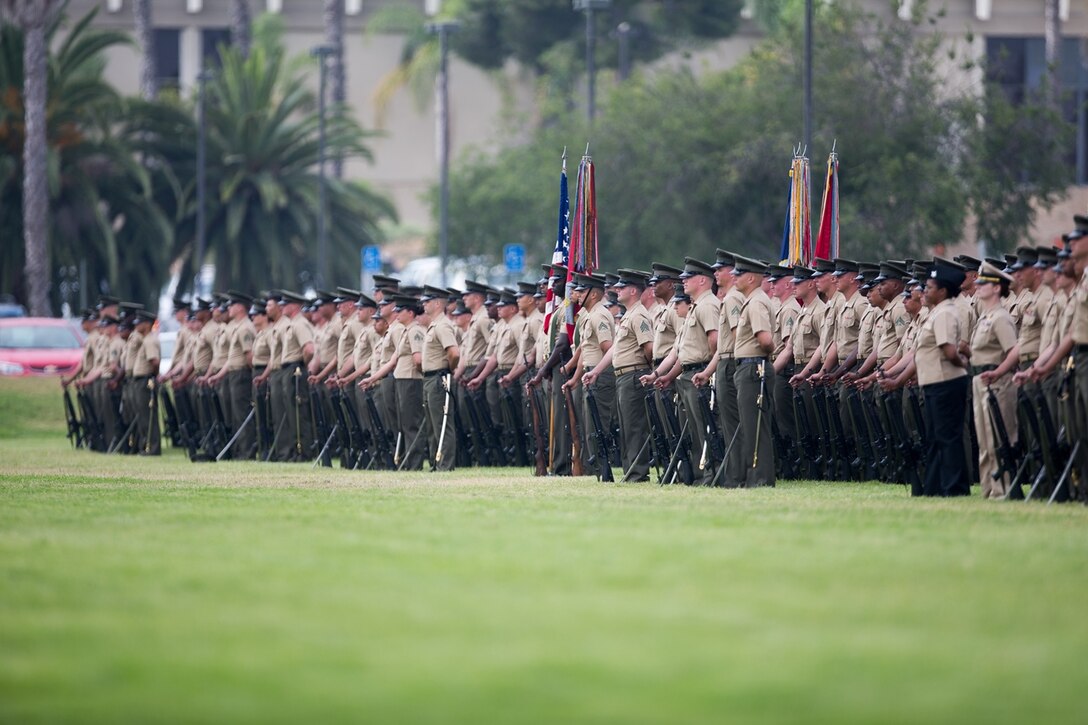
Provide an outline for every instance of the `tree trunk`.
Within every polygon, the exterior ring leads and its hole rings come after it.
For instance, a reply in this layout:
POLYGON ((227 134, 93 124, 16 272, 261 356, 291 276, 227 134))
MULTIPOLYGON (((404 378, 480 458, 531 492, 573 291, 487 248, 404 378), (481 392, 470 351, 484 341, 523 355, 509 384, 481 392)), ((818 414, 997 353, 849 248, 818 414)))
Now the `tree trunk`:
POLYGON ((248 58, 251 45, 251 15, 249 5, 249 0, 232 0, 231 9, 231 25, 232 43, 239 51, 243 58, 248 58))
POLYGON ((154 31, 152 25, 152 15, 151 0, 135 0, 133 6, 136 35, 142 54, 140 81, 140 94, 146 100, 153 100, 157 94, 158 88, 158 82, 154 42, 154 31))
POLYGON ((1046 100, 1049 106, 1060 113, 1060 64, 1061 22, 1059 6, 1060 0, 1045 0, 1045 59, 1047 68, 1046 73, 1046 100))
MULTIPOLYGON (((344 30, 344 0, 324 0, 324 12, 326 44, 337 50, 329 59, 330 96, 335 107, 340 108, 346 101, 346 75, 345 71, 343 38, 344 30)), ((332 161, 332 174, 338 179, 343 177, 343 161, 341 157, 335 155, 332 161)))
POLYGON ((23 223, 25 254, 25 275, 28 292, 28 308, 32 316, 50 316, 49 291, 51 287, 48 236, 48 222, 49 204, 47 178, 48 145, 46 131, 46 116, 48 64, 44 22, 32 22, 24 25, 24 93, 25 121, 23 203, 23 223))

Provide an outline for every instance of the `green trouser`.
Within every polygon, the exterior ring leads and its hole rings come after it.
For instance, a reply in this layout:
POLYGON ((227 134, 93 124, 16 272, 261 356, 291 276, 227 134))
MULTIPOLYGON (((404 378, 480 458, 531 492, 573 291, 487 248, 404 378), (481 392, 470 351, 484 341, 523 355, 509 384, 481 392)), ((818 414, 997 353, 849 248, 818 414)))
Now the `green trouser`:
MULTIPOLYGON (((423 403, 429 428, 430 442, 430 451, 432 451, 432 465, 436 471, 454 471, 457 453, 452 406, 452 399, 447 402, 451 394, 446 391, 446 373, 423 378, 423 403)), ((452 383, 452 375, 448 378, 452 383)))
POLYGON ((780 373, 776 373, 773 378, 773 391, 774 415, 773 419, 778 428, 778 438, 776 442, 776 456, 785 456, 789 458, 789 463, 785 470, 793 469, 795 478, 800 478, 800 473, 794 464, 798 457, 796 448, 799 437, 796 424, 792 389, 789 385, 789 379, 793 374, 794 369, 792 363, 780 373))
POLYGON ((649 421, 646 410, 646 390, 639 381, 639 377, 649 373, 648 367, 629 371, 615 378, 616 410, 619 421, 621 457, 625 481, 648 481, 651 453, 649 421))
MULTIPOLYGON (((396 404, 395 385, 392 376, 386 376, 379 381, 378 389, 374 391, 375 397, 375 404, 384 425, 394 441, 394 447, 397 443, 399 430, 399 418, 396 404)), ((395 455, 402 453, 408 442, 400 442, 400 449, 395 451, 395 455)))
POLYGON ((1074 470, 1080 473, 1072 480, 1071 493, 1078 501, 1088 501, 1088 348, 1082 349, 1074 353, 1073 398, 1073 417, 1076 424, 1075 435, 1070 438, 1071 447, 1080 442, 1079 461, 1074 464, 1074 470))
POLYGON ((423 406, 423 381, 419 379, 394 379, 394 387, 402 445, 402 453, 397 465, 403 470, 421 470, 427 456, 426 423, 423 406))
POLYGON ((737 393, 737 404, 740 415, 740 432, 734 448, 740 450, 740 458, 744 468, 743 486, 749 488, 775 485, 775 461, 770 417, 773 409, 771 380, 764 377, 764 372, 773 375, 768 360, 757 363, 747 362, 737 365, 734 375, 737 393))
POLYGON ((121 395, 122 424, 127 436, 115 450, 115 452, 126 453, 137 453, 139 414, 135 397, 136 382, 132 378, 130 372, 126 372, 126 376, 122 384, 121 395))
POLYGON ((270 425, 273 437, 269 460, 280 461, 286 461, 294 451, 293 421, 294 415, 294 403, 293 390, 289 398, 285 380, 289 378, 289 372, 280 367, 272 371, 267 382, 269 394, 270 412, 270 425))
POLYGON ((571 475, 571 434, 565 396, 561 387, 568 379, 557 364, 552 370, 547 414, 548 418, 549 444, 548 467, 552 474, 567 476, 571 475))
POLYGON ((298 460, 310 460, 314 455, 313 430, 310 407, 309 390, 306 374, 300 363, 286 364, 281 371, 282 379, 281 384, 285 402, 287 406, 287 421, 277 451, 281 461, 292 457, 298 460))
POLYGON ((693 369, 682 373, 674 380, 682 414, 682 420, 687 423, 687 430, 691 437, 692 467, 695 479, 694 483, 702 485, 714 485, 715 466, 705 462, 713 460, 709 455, 703 456, 704 447, 707 443, 707 425, 702 413, 699 398, 699 393, 691 379, 697 371, 693 369))
POLYGON ((719 358, 715 373, 715 388, 716 404, 723 440, 723 449, 727 455, 721 474, 715 483, 729 488, 743 486, 746 475, 738 443, 739 435, 740 417, 735 376, 737 368, 736 359, 731 358, 719 358))
POLYGON ((134 432, 137 443, 137 452, 149 455, 161 455, 161 438, 159 418, 157 405, 152 406, 153 396, 157 395, 157 388, 148 388, 149 377, 133 381, 131 398, 133 405, 133 411, 137 421, 134 432))
MULTIPOLYGON (((231 437, 237 432, 253 409, 252 374, 250 369, 245 368, 228 372, 225 378, 225 385, 230 403, 231 418, 227 421, 231 428, 231 437)), ((256 448, 256 420, 249 420, 228 453, 234 460, 249 460, 254 457, 256 448)))
MULTIPOLYGON (((597 407, 601 435, 611 444, 611 423, 613 419, 616 400, 616 380, 613 368, 608 368, 601 373, 591 387, 597 407)), ((589 453, 584 459, 585 463, 592 457, 595 461, 600 454, 598 440, 598 430, 590 411, 588 398, 584 385, 578 389, 581 393, 582 420, 585 450, 589 453)), ((611 452, 609 466, 617 463, 615 450, 611 452)), ((589 470, 587 465, 587 474, 596 474, 596 468, 589 470)))

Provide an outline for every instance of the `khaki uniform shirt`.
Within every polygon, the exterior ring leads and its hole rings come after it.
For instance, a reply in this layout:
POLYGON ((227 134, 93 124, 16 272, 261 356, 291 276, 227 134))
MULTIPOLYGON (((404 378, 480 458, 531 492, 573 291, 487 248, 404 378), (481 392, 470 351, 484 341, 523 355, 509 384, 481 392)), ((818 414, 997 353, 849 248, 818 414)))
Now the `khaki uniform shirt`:
POLYGON ((1073 292, 1073 300, 1074 304, 1069 306, 1073 310, 1071 314, 1070 331, 1073 343, 1079 345, 1088 344, 1088 268, 1086 268, 1073 292))
POLYGON ((377 357, 377 364, 373 366, 373 370, 378 370, 391 360, 392 360, 397 351, 399 343, 405 332, 406 328, 403 324, 395 320, 388 325, 387 332, 382 338, 374 353, 377 357))
POLYGON ((732 358, 735 345, 735 331, 738 324, 741 311, 746 302, 744 295, 735 286, 730 288, 721 301, 719 307, 718 334, 716 351, 720 358, 732 358))
POLYGON ((897 296, 893 302, 886 304, 878 317, 874 331, 874 342, 877 353, 877 359, 879 363, 883 363, 896 354, 911 322, 910 316, 907 312, 902 298, 897 296))
POLYGON ((518 355, 519 361, 524 363, 530 367, 537 367, 541 364, 538 359, 537 352, 539 348, 539 340, 542 336, 543 315, 538 311, 534 309, 532 314, 523 318, 524 322, 518 342, 518 355))
POLYGON ((301 312, 289 320, 289 324, 284 328, 282 340, 281 355, 281 363, 285 365, 303 362, 303 351, 306 345, 314 342, 314 328, 301 312))
POLYGON ((875 347, 875 339, 874 334, 877 322, 883 310, 867 303, 862 314, 858 337, 858 353, 857 358, 860 363, 866 360, 872 353, 875 347))
POLYGON ((440 314, 431 321, 426 330, 422 355, 422 371, 427 372, 449 369, 447 352, 448 347, 457 347, 455 328, 451 320, 444 314, 440 314))
POLYGON ((848 300, 843 295, 843 301, 839 309, 838 318, 834 326, 834 340, 837 346, 837 357, 840 365, 858 347, 858 341, 864 309, 868 304, 864 296, 856 291, 848 300))
POLYGON ((133 374, 137 377, 149 376, 158 374, 157 362, 161 357, 159 335, 152 331, 141 339, 139 345, 134 349, 133 358, 133 374))
POLYGON ((820 349, 821 332, 824 327, 824 319, 827 314, 827 304, 815 295, 810 302, 802 307, 796 325, 795 331, 791 339, 793 344, 793 352, 795 363, 799 365, 807 365, 814 352, 820 349))
POLYGON ((215 335, 212 345, 212 357, 209 369, 212 371, 218 371, 225 365, 227 358, 230 337, 235 323, 232 321, 225 323, 216 323, 215 335))
POLYGON ((233 323, 230 333, 226 362, 226 371, 233 372, 249 368, 247 354, 253 350, 256 330, 252 322, 247 317, 233 323))
POLYGON ((786 301, 780 304, 775 315, 774 336, 775 348, 773 354, 775 358, 784 350, 787 344, 792 344, 791 339, 801 312, 801 307, 796 298, 791 295, 786 301))
POLYGON ((417 365, 414 359, 414 354, 419 353, 422 357, 426 333, 423 327, 417 322, 413 321, 409 326, 402 326, 403 332, 396 348, 397 362, 393 372, 394 379, 422 379, 421 366, 417 365))
POLYGON ((357 314, 353 314, 342 324, 340 334, 337 341, 337 348, 336 357, 338 370, 344 368, 348 360, 353 358, 353 353, 356 341, 363 328, 363 324, 358 318, 357 314))
POLYGON ((269 328, 269 345, 270 353, 268 367, 272 369, 277 369, 283 366, 282 357, 282 353, 286 331, 290 324, 290 319, 283 315, 269 328))
POLYGON ((484 358, 492 325, 486 307, 482 307, 472 316, 472 320, 462 342, 461 355, 465 362, 465 367, 471 367, 479 363, 484 358))
POLYGON ((269 364, 271 331, 270 327, 266 326, 264 329, 255 332, 252 349, 253 354, 252 361, 254 367, 265 367, 269 364))
POLYGON ((970 344, 972 355, 970 361, 971 366, 997 365, 1001 363, 1009 352, 1017 343, 1016 329, 1011 314, 1002 305, 998 304, 991 309, 983 311, 977 322, 970 344))
POLYGON ((1019 333, 1020 354, 1021 358, 1037 358, 1041 350, 1041 344, 1044 318, 1046 311, 1054 297, 1053 291, 1047 286, 1042 286, 1034 293, 1029 292, 1027 298, 1022 305, 1022 315, 1019 333))
POLYGON ((637 302, 627 312, 617 327, 615 333, 614 349, 612 363, 614 368, 624 368, 633 366, 646 367, 648 363, 643 352, 643 344, 652 343, 654 337, 652 321, 648 312, 641 302, 637 302))
POLYGON ((1024 288, 1019 293, 1011 294, 1006 298, 1008 308, 1012 316, 1017 327, 1018 333, 1022 322, 1027 297, 1031 295, 1030 289, 1024 288))
POLYGON ((110 350, 113 338, 104 332, 100 331, 96 331, 97 335, 95 342, 94 362, 96 369, 100 370, 108 379, 111 365, 110 354, 110 350))
POLYGON ((578 340, 578 345, 582 352, 581 363, 587 369, 596 366, 604 356, 603 343, 611 344, 614 338, 615 328, 615 320, 601 299, 591 310, 582 309, 576 321, 576 336, 578 340))
POLYGON ((96 328, 91 330, 84 342, 81 359, 81 376, 85 376, 94 369, 96 365, 95 356, 98 346, 98 342, 97 338, 101 335, 96 328))
POLYGON ((517 363, 521 337, 528 321, 519 312, 502 326, 502 330, 496 342, 494 352, 496 356, 498 369, 504 371, 511 369, 517 363))
POLYGON ((822 357, 826 357, 831 344, 836 340, 836 328, 840 320, 840 316, 846 301, 845 296, 840 292, 836 292, 828 301, 820 331, 820 349, 822 353, 822 357))
POLYGON ((374 354, 380 345, 382 339, 375 330, 373 323, 368 324, 364 324, 356 338, 352 353, 354 366, 354 369, 359 370, 372 364, 374 354))
POLYGON ((1063 311, 1069 306, 1069 295, 1063 290, 1054 292, 1051 301, 1043 316, 1043 325, 1040 343, 1040 352, 1053 344, 1060 342, 1059 329, 1063 311))
POLYGON ((318 357, 319 363, 322 369, 333 361, 339 362, 338 354, 340 337, 343 325, 341 316, 337 313, 327 322, 321 328, 315 338, 315 353, 318 357))
POLYGON ((682 342, 677 341, 678 358, 681 365, 708 362, 714 350, 710 349, 707 337, 708 331, 717 330, 720 322, 721 304, 718 298, 708 290, 693 302, 686 318, 681 321, 686 329, 682 342))
POLYGON ((121 365, 127 377, 134 375, 135 365, 137 353, 143 341, 143 335, 134 330, 131 331, 122 351, 122 361, 121 365))
POLYGON ((969 340, 972 334, 978 318, 977 307, 973 304, 969 298, 958 296, 954 299, 957 306, 957 310, 960 317, 961 327, 964 340, 969 340))
POLYGON ((680 321, 675 311, 675 307, 673 303, 659 305, 657 311, 652 317, 654 333, 653 346, 653 359, 658 361, 662 360, 672 352, 680 326, 680 321))
POLYGON ((175 344, 171 363, 171 367, 179 369, 188 363, 192 349, 192 334, 189 328, 184 324, 178 331, 175 340, 175 344))
POLYGON ((208 371, 211 367, 214 356, 215 344, 221 325, 213 320, 209 319, 203 325, 198 334, 194 359, 194 370, 202 374, 208 371))
POLYGON ((770 299, 761 288, 756 288, 746 299, 742 307, 735 331, 735 343, 734 354, 735 358, 767 357, 767 352, 759 345, 757 337, 758 333, 767 332, 773 333, 773 322, 774 318, 771 307, 770 299))
POLYGON ((920 326, 916 344, 915 361, 919 385, 923 386, 952 380, 967 375, 966 369, 954 365, 947 359, 940 346, 950 344, 958 348, 961 339, 961 323, 955 299, 946 299, 931 310, 929 316, 920 326))

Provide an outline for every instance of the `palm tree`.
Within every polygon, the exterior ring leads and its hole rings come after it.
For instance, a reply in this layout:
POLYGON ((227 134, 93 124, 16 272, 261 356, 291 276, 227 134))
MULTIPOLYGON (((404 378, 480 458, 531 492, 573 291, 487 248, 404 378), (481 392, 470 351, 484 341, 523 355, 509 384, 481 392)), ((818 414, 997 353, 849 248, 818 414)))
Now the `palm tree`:
MULTIPOLYGON (((122 33, 90 27, 93 12, 77 23, 62 41, 55 40, 61 20, 57 15, 46 29, 46 44, 54 49, 47 60, 50 99, 46 114, 47 166, 51 169, 46 220, 49 256, 58 266, 86 263, 93 294, 107 290, 148 302, 154 300, 166 274, 174 227, 163 210, 176 206, 177 184, 169 180, 170 168, 150 145, 157 124, 166 136, 174 136, 177 128, 154 119, 164 115, 187 115, 160 104, 121 99, 102 79, 105 49, 130 42, 122 33), (145 158, 146 168, 136 161, 145 158)), ((23 117, 23 32, 10 24, 0 27, 0 229, 6 239, 22 234, 24 217, 21 156, 25 143, 23 117)), ((17 290, 23 283, 24 251, 15 245, 0 245, 0 288, 17 290)))
POLYGON ((47 169, 48 153, 46 118, 48 62, 47 29, 55 18, 59 4, 56 0, 3 0, 0 7, 5 15, 23 31, 23 84, 24 132, 23 155, 23 232, 28 308, 33 316, 46 316, 50 315, 49 292, 50 288, 48 230, 49 206, 47 169))
MULTIPOLYGON (((318 207, 318 121, 315 99, 281 49, 261 46, 254 47, 248 59, 232 48, 223 53, 221 70, 206 86, 208 161, 207 252, 216 265, 216 287, 252 289, 301 285, 300 271, 315 271, 316 255, 315 244, 318 207)), ((363 185, 334 179, 327 179, 329 212, 328 237, 330 258, 353 261, 334 265, 332 284, 356 283, 359 246, 374 243, 380 238, 379 221, 396 218, 392 204, 363 185)), ((370 159, 370 153, 363 143, 366 134, 345 114, 334 114, 327 122, 327 146, 331 155, 370 159)), ((192 260, 195 208, 191 184, 187 184, 184 218, 173 254, 187 260, 180 279, 191 280, 194 267, 205 260, 192 260)))
POLYGON ((141 52, 140 92, 145 101, 153 99, 157 93, 157 75, 152 18, 151 0, 134 0, 133 7, 136 35, 141 52))

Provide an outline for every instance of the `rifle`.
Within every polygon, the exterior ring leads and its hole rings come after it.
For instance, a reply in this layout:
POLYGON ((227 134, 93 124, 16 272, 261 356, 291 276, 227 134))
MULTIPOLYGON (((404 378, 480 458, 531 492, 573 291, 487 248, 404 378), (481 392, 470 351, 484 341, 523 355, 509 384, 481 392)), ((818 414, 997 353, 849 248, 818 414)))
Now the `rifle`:
POLYGON ((454 429, 457 439, 457 465, 464 466, 470 466, 477 462, 478 457, 474 442, 469 430, 462 418, 459 404, 456 397, 451 389, 450 394, 450 406, 454 420, 454 429))
POLYGON ((342 458, 342 467, 350 467, 353 471, 362 466, 368 470, 375 460, 369 449, 367 432, 363 429, 355 403, 348 391, 340 390, 337 397, 342 410, 342 415, 347 419, 349 444, 347 448, 351 466, 345 466, 342 458), (366 466, 362 465, 365 458, 366 466))
POLYGON ((364 390, 364 398, 374 431, 374 439, 376 444, 378 460, 385 469, 394 469, 394 453, 391 447, 392 439, 382 420, 370 390, 364 390))
POLYGON ((531 388, 526 391, 527 399, 530 410, 533 429, 535 453, 534 460, 534 476, 543 476, 547 474, 547 463, 545 458, 546 434, 544 419, 535 388, 531 388))
POLYGON ((1038 415, 1032 400, 1022 386, 1018 391, 1018 406, 1020 417, 1029 435, 1029 441, 1022 441, 1025 452, 1031 440, 1037 444, 1030 451, 1030 458, 1034 460, 1036 467, 1036 474, 1025 500, 1031 500, 1037 492, 1044 497, 1051 494, 1057 478, 1055 464, 1051 457, 1050 444, 1047 435, 1054 435, 1051 425, 1049 431, 1045 432, 1041 428, 1050 421, 1047 413, 1045 422, 1040 423, 1043 416, 1038 415))
POLYGON ((611 468, 609 435, 604 430, 594 391, 594 386, 588 384, 585 388, 585 399, 595 431, 595 436, 597 444, 596 462, 598 467, 600 481, 613 483, 614 479, 611 468))
POLYGON ((851 387, 847 397, 856 417, 859 413, 868 432, 873 451, 873 468, 884 481, 891 481, 892 465, 889 453, 889 442, 886 434, 879 422, 873 419, 873 413, 870 407, 874 404, 869 400, 865 400, 865 395, 855 387, 851 387))
POLYGON ((466 398, 469 402, 470 414, 479 428, 493 465, 501 467, 509 464, 505 450, 502 445, 500 436, 488 411, 488 404, 482 388, 469 392, 466 398))
POLYGON ((1009 500, 1022 500, 1024 495, 1020 486, 1020 478, 1026 466, 1028 460, 1026 456, 1018 463, 1020 456, 1019 447, 1012 444, 1009 439, 1007 427, 995 393, 988 384, 986 390, 988 412, 993 430, 996 446, 998 469, 991 474, 994 480, 999 480, 1007 473, 1010 477, 1010 485, 1003 498, 1009 500))
POLYGON ((840 402, 835 390, 825 389, 825 396, 827 404, 829 420, 835 437, 836 448, 839 452, 844 474, 846 480, 862 480, 858 474, 861 466, 861 462, 856 449, 856 443, 852 437, 846 435, 840 408, 840 402))
POLYGON ((577 417, 573 401, 573 397, 568 387, 563 389, 570 428, 572 449, 571 470, 573 476, 584 476, 582 456, 582 444, 581 431, 577 421, 577 417))
POLYGON ((67 438, 71 441, 74 448, 79 448, 83 446, 84 440, 80 422, 76 414, 69 390, 65 387, 63 390, 63 400, 67 425, 67 438))
POLYGON ((687 419, 682 427, 677 418, 673 402, 666 399, 663 393, 659 393, 662 404, 670 429, 680 431, 674 442, 662 483, 673 483, 678 475, 684 484, 689 485, 694 484, 694 464, 692 456, 690 438, 686 436, 687 426, 687 419), (671 479, 669 476, 670 468, 672 472, 671 479))
POLYGON ((101 424, 90 400, 86 392, 82 390, 77 390, 77 400, 79 404, 84 434, 84 445, 92 450, 100 451, 106 448, 101 424))
POLYGON ((645 401, 653 445, 653 461, 658 477, 658 483, 664 483, 661 462, 668 464, 671 449, 668 442, 668 436, 656 405, 655 392, 653 386, 646 386, 645 401))
MULTIPOLYGON (((827 474, 835 480, 847 480, 851 478, 850 461, 847 455, 841 429, 836 429, 835 424, 838 416, 832 417, 832 409, 834 405, 829 403, 826 386, 821 385, 813 385, 812 394, 820 424, 826 433, 829 454, 827 470, 827 474)), ((839 423, 841 428, 841 419, 839 423)))
POLYGON ((897 462, 899 466, 897 477, 909 483, 912 496, 920 496, 925 494, 919 469, 921 461, 920 452, 906 428, 904 421, 899 391, 892 391, 882 396, 886 411, 886 416, 892 431, 899 441, 897 448, 898 453, 897 462))
POLYGON ((700 411, 706 426, 706 434, 705 438, 706 450, 709 454, 709 460, 700 463, 700 469, 705 470, 710 467, 716 470, 725 460, 724 440, 720 428, 716 414, 709 403, 711 394, 709 386, 701 386, 696 388, 700 411))
POLYGON ((331 408, 335 419, 334 426, 339 432, 339 448, 341 468, 351 468, 354 456, 354 443, 348 419, 342 404, 344 398, 338 385, 327 389, 331 408))

